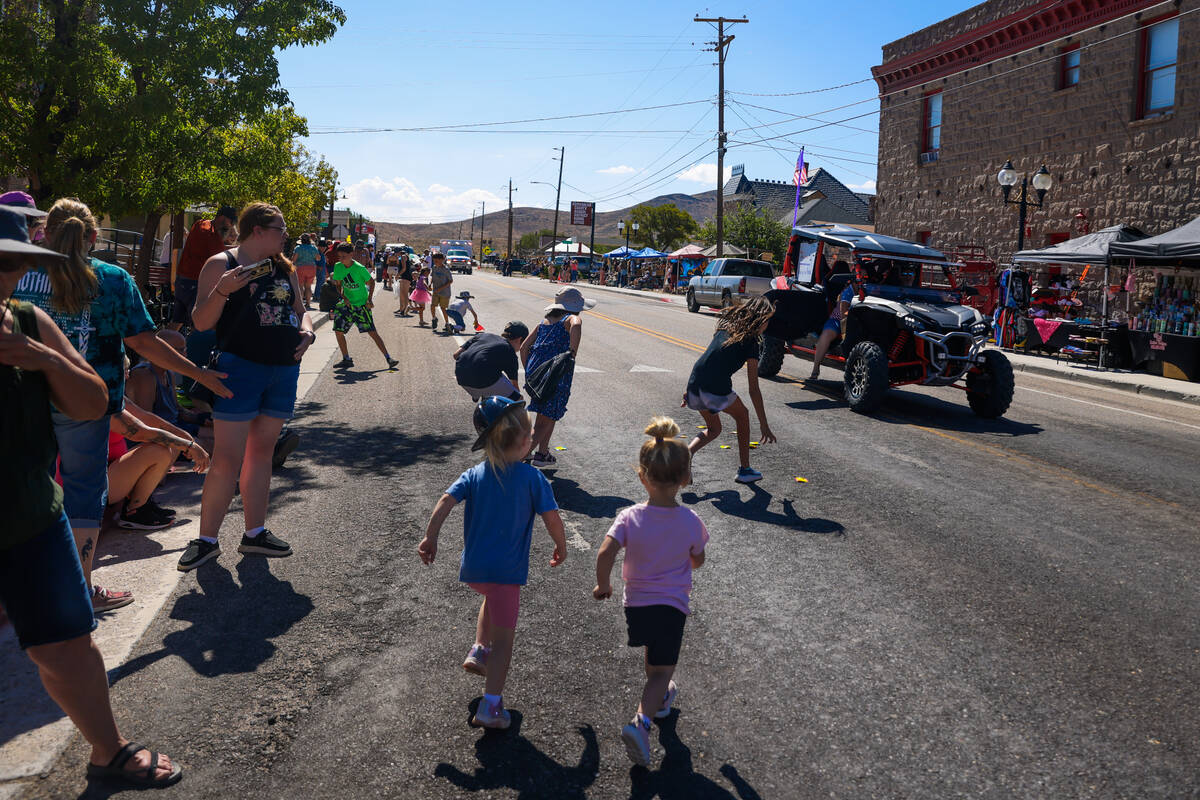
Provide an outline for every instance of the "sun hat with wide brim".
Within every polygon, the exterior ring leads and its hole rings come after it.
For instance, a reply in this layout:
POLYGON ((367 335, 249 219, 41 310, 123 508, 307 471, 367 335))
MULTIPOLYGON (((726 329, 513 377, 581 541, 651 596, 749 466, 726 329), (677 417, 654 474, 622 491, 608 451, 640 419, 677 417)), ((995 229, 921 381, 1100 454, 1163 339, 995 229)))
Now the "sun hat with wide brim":
POLYGON ((584 298, 577 288, 570 287, 564 287, 557 292, 554 303, 544 309, 546 313, 553 311, 564 311, 570 313, 577 313, 594 308, 597 304, 597 300, 584 298))
POLYGON ((12 211, 0 208, 0 254, 7 254, 31 256, 35 258, 38 264, 65 260, 66 256, 57 252, 30 243, 24 212, 18 211, 12 211))
POLYGON ((12 191, 0 195, 0 210, 22 214, 28 217, 42 218, 47 216, 48 212, 42 211, 36 208, 35 202, 30 194, 20 191, 12 191))
POLYGON ((476 406, 473 416, 473 421, 478 437, 472 447, 472 451, 477 451, 484 448, 488 434, 504 415, 525 408, 525 400, 514 400, 501 396, 488 396, 480 399, 476 406))

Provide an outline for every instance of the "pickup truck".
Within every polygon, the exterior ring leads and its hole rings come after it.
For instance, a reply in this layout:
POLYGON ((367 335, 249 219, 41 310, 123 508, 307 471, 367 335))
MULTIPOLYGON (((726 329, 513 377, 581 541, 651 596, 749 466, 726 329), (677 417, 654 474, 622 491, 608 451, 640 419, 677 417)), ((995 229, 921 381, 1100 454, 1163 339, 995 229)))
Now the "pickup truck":
POLYGON ((745 301, 751 297, 764 294, 772 288, 772 282, 775 276, 773 265, 767 262, 738 258, 720 258, 711 262, 702 275, 695 276, 690 280, 686 292, 686 300, 689 311, 697 313, 702 306, 722 308, 745 301))

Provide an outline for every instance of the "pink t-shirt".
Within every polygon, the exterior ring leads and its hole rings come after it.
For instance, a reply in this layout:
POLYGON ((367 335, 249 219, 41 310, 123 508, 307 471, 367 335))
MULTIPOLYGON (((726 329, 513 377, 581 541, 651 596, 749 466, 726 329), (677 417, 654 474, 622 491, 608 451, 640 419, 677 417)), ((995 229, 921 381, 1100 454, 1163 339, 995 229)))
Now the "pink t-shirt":
POLYGON ((621 510, 607 533, 625 549, 622 573, 624 584, 624 605, 628 607, 668 605, 690 615, 689 598, 692 585, 691 555, 703 552, 709 537, 703 521, 690 509, 682 506, 668 508, 643 503, 621 510))

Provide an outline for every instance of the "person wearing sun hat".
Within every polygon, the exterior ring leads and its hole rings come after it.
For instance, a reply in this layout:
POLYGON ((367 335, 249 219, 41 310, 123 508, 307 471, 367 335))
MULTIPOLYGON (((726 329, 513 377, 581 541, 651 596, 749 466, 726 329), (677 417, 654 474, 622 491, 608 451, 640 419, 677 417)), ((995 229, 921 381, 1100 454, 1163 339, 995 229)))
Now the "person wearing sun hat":
MULTIPOLYGON (((543 363, 569 351, 573 356, 577 356, 582 334, 582 322, 578 314, 595 306, 597 301, 585 298, 576 287, 563 287, 556 294, 554 303, 546 307, 544 320, 522 345, 521 356, 527 375, 543 363)), ((560 380, 555 394, 544 401, 532 401, 529 406, 529 411, 537 414, 533 432, 532 466, 539 467, 553 466, 557 460, 549 451, 549 443, 557 422, 565 415, 572 385, 573 371, 567 370, 560 380)))
POLYGON ((32 196, 22 191, 12 191, 0 195, 0 210, 5 210, 25 215, 30 241, 34 243, 42 242, 45 234, 44 227, 47 212, 38 209, 32 196))
POLYGON ((32 268, 64 263, 66 256, 30 243, 24 210, 0 209, 0 409, 0 483, 5 487, 4 524, 0 526, 0 604, 12 625, 19 644, 36 664, 45 689, 91 745, 88 773, 149 785, 166 785, 178 781, 183 773, 170 759, 121 737, 112 712, 103 657, 90 636, 97 623, 70 525, 64 512, 62 491, 51 477, 57 452, 50 405, 59 413, 81 421, 103 417, 109 400, 106 384, 69 343, 47 313, 35 306, 10 298, 19 280, 32 268))

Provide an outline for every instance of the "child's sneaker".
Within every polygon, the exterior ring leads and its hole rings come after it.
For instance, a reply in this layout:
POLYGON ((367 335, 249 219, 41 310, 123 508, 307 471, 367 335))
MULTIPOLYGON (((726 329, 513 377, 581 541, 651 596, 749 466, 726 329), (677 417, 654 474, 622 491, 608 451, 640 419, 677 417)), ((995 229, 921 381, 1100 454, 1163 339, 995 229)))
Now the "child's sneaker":
POLYGON ((388 369, 391 371, 396 371, 399 361, 388 356, 387 361, 388 369))
POLYGON ((473 645, 463 663, 463 669, 471 673, 482 676, 486 676, 489 651, 487 647, 477 643, 473 645))
POLYGON ((348 368, 354 365, 353 359, 349 356, 344 356, 340 361, 335 364, 335 368, 348 368))
POLYGON ((636 716, 633 721, 623 727, 621 731, 621 737, 625 745, 627 754, 632 762, 636 765, 649 768, 651 758, 649 735, 649 728, 641 724, 636 716))
POLYGON ((670 716, 672 705, 677 695, 678 690, 675 682, 671 680, 668 685, 668 689, 663 701, 662 707, 653 715, 655 719, 664 719, 670 716))
POLYGON ((762 473, 750 467, 740 467, 734 481, 739 483, 748 484, 761 480, 763 477, 762 473))
POLYGON ((502 730, 509 728, 511 724, 511 716, 509 711, 503 708, 502 701, 493 706, 485 700, 481 699, 475 713, 470 722, 471 726, 502 730))

